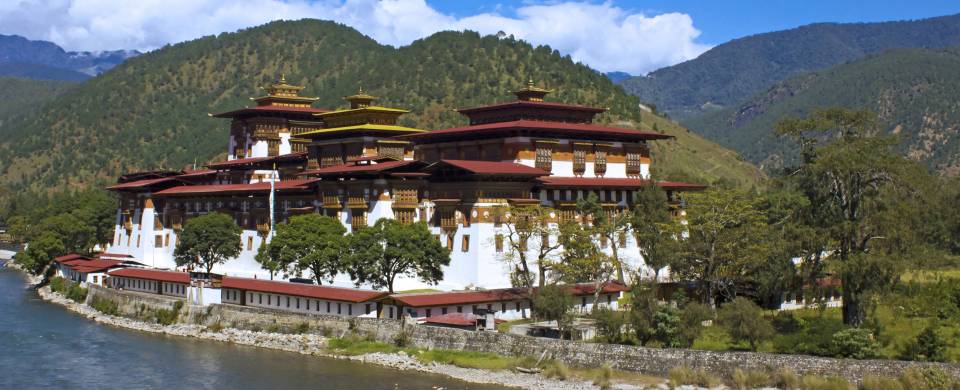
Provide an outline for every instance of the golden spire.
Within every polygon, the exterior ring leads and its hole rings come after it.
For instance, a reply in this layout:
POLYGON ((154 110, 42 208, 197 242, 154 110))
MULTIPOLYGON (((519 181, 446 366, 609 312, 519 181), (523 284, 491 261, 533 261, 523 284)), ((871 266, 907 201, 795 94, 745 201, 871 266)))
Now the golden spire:
POLYGON ((351 109, 363 108, 371 105, 369 104, 377 98, 364 92, 361 85, 358 90, 358 94, 347 96, 344 99, 349 102, 351 109))
POLYGON ((532 78, 529 78, 524 88, 512 92, 517 96, 517 100, 528 101, 543 101, 545 96, 546 95, 552 92, 552 90, 536 87, 532 78))

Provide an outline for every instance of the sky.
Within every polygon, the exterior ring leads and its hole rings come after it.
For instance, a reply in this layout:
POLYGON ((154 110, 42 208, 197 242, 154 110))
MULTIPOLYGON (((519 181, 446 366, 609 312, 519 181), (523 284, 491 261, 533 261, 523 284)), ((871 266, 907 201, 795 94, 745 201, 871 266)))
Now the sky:
POLYGON ((0 34, 17 34, 31 39, 52 41, 67 50, 88 51, 123 49, 152 50, 168 44, 258 25, 274 20, 312 18, 333 20, 353 27, 383 44, 402 46, 438 31, 468 29, 491 35, 501 31, 538 45, 548 45, 600 71, 622 71, 638 75, 694 58, 718 44, 749 35, 791 28, 815 22, 869 22, 923 18, 960 13, 960 0, 650 0, 504 0, 489 2, 437 0, 0 0, 0 34))

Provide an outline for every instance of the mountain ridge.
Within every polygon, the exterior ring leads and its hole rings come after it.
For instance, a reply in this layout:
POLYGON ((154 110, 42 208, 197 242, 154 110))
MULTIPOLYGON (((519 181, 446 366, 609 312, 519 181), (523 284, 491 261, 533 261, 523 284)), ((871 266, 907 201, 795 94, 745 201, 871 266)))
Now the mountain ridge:
POLYGON ((24 76, 37 79, 67 80, 76 81, 92 77, 112 68, 127 59, 143 54, 135 50, 117 50, 90 52, 86 51, 67 51, 52 42, 40 40, 31 40, 18 35, 0 35, 0 76, 24 76), (38 69, 31 69, 25 65, 33 65, 38 69))
POLYGON ((960 45, 942 49, 894 49, 820 71, 798 75, 779 83, 739 104, 694 118, 686 122, 693 130, 741 153, 744 157, 766 169, 774 169, 795 160, 797 154, 789 140, 776 137, 771 131, 779 118, 804 116, 816 108, 835 106, 868 109, 878 114, 880 134, 899 137, 899 152, 913 159, 923 162, 932 169, 947 175, 960 175, 960 100, 955 96, 960 84, 960 45))
POLYGON ((370 94, 381 96, 379 104, 412 110, 401 119, 404 125, 432 129, 456 126, 466 121, 452 109, 508 100, 508 91, 523 83, 530 77, 556 91, 550 98, 557 101, 610 108, 601 120, 613 124, 674 131, 701 149, 693 151, 675 141, 653 146, 654 155, 677 154, 672 160, 696 162, 695 168, 654 164, 657 174, 674 177, 688 177, 708 182, 719 180, 749 185, 761 174, 755 167, 736 158, 735 154, 640 109, 638 100, 617 87, 604 76, 546 46, 535 47, 522 41, 468 32, 441 32, 399 48, 381 45, 352 28, 326 21, 305 20, 290 22, 278 22, 172 45, 134 58, 64 94, 49 104, 58 108, 0 128, 0 179, 11 192, 44 191, 54 188, 77 188, 112 180, 121 173, 137 169, 176 168, 214 158, 225 151, 229 123, 205 115, 249 105, 249 97, 282 73, 290 83, 306 86, 304 94, 319 97, 317 107, 333 108, 343 106, 342 96, 355 92, 361 86, 370 94), (707 158, 693 158, 698 151, 707 158))
POLYGON ((960 14, 925 19, 871 23, 815 23, 791 29, 758 34, 736 39, 714 47, 695 59, 657 70, 645 76, 630 77, 620 83, 627 91, 657 106, 659 110, 682 121, 703 112, 735 104, 791 76, 807 72, 820 70, 894 48, 920 47, 925 48, 937 48, 960 45, 960 14))

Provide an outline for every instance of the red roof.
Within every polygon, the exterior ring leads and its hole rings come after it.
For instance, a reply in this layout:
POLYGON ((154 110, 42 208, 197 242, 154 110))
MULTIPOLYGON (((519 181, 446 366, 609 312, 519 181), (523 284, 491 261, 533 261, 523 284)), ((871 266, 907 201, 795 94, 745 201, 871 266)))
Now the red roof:
POLYGON ((482 161, 476 160, 458 160, 442 159, 439 163, 453 166, 470 172, 475 174, 490 175, 512 175, 545 176, 550 174, 540 169, 516 163, 510 162, 482 161))
MULTIPOLYGON (((424 318, 423 322, 430 324, 448 325, 455 326, 475 326, 477 321, 480 317, 471 313, 449 313, 447 314, 437 315, 424 318)), ((495 319, 495 323, 503 323, 507 320, 495 319)))
POLYGON ((599 113, 606 111, 608 109, 600 108, 568 104, 554 102, 517 100, 515 101, 497 104, 459 109, 457 111, 464 114, 483 111, 496 110, 518 107, 547 108, 553 108, 558 109, 599 113))
POLYGON ((404 160, 394 160, 373 164, 357 164, 351 163, 304 171, 299 175, 328 175, 335 174, 362 173, 379 172, 390 169, 408 165, 418 161, 404 160))
POLYGON ((175 176, 165 177, 160 178, 146 179, 123 183, 121 183, 106 187, 106 189, 111 190, 118 190, 138 188, 143 188, 155 184, 169 181, 174 180, 175 176))
MULTIPOLYGON (((390 297, 405 306, 416 307, 425 307, 458 305, 520 300, 529 299, 526 289, 518 288, 499 289, 468 291, 440 292, 405 294, 395 294, 390 297)), ((584 283, 571 286, 571 294, 576 295, 592 295, 595 290, 593 284, 584 283)), ((607 293, 629 291, 628 287, 618 282, 611 282, 605 284, 601 291, 607 293)))
POLYGON ((131 255, 127 254, 102 253, 101 253, 96 256, 96 257, 100 258, 119 259, 131 259, 135 258, 131 255))
POLYGON ((111 268, 123 266, 123 261, 94 259, 94 260, 70 262, 65 264, 76 271, 84 273, 97 272, 101 272, 111 268))
MULTIPOLYGON (((596 188, 610 188, 633 189, 648 185, 649 181, 636 178, 608 178, 586 177, 565 177, 551 176, 537 179, 545 186, 552 187, 573 187, 596 188)), ((655 183, 660 187, 671 190, 695 190, 707 188, 705 185, 677 182, 666 182, 663 181, 655 183)))
POLYGON ((292 160, 306 159, 307 155, 306 152, 297 152, 293 153, 276 156, 253 157, 210 163, 206 164, 207 168, 219 169, 256 164, 267 162, 282 162, 292 160))
MULTIPOLYGON (((189 195, 215 193, 234 193, 257 192, 265 192, 270 190, 271 186, 271 182, 259 182, 261 183, 243 184, 192 185, 187 185, 174 187, 153 193, 158 196, 165 195, 175 196, 178 195, 189 195)), ((311 184, 319 181, 319 179, 299 179, 295 180, 286 180, 275 182, 275 187, 276 191, 287 191, 308 190, 311 184)))
POLYGON ((636 141, 673 138, 671 136, 656 132, 616 127, 611 127, 592 124, 557 122, 549 121, 517 120, 515 121, 490 123, 478 125, 444 129, 409 135, 398 136, 398 138, 406 138, 418 140, 439 140, 453 138, 459 138, 465 135, 492 135, 506 131, 525 130, 542 131, 548 133, 550 137, 573 136, 595 139, 598 135, 623 141, 636 141))
POLYGON ((90 260, 90 258, 86 256, 74 253, 71 253, 66 255, 60 256, 54 258, 53 261, 57 262, 61 262, 61 263, 73 260, 90 260))
POLYGON ((511 301, 526 299, 528 298, 526 291, 522 289, 514 288, 508 289, 500 289, 469 291, 439 292, 406 294, 397 294, 391 295, 391 298, 405 306, 416 307, 441 306, 484 303, 490 302, 511 301))
POLYGON ((387 293, 378 291, 296 283, 224 276, 222 280, 222 287, 236 289, 280 294, 355 303, 372 301, 387 295, 387 293))
POLYGON ((188 273, 180 272, 158 270, 139 268, 126 268, 113 271, 108 273, 109 276, 124 277, 178 283, 189 284, 191 279, 188 273))
POLYGON ((281 113, 314 114, 328 112, 331 110, 309 107, 293 107, 271 106, 254 106, 211 115, 214 117, 223 118, 233 117, 238 115, 247 114, 270 113, 270 112, 281 113))

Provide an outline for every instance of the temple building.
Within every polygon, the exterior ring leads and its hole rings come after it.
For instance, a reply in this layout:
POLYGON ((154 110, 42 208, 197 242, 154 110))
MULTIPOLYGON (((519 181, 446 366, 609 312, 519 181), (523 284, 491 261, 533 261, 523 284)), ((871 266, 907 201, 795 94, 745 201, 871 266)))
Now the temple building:
MULTIPOLYGON (((311 107, 315 99, 298 96, 303 87, 288 85, 284 78, 267 88, 267 95, 256 99, 257 106, 214 115, 232 119, 227 161, 207 164, 205 171, 149 172, 123 176, 111 189, 120 195, 116 234, 109 252, 128 254, 148 265, 174 269, 173 253, 177 235, 186 219, 213 211, 230 214, 243 229, 240 256, 214 268, 214 272, 235 277, 269 277, 253 258, 270 235, 270 191, 275 192, 274 219, 278 224, 295 214, 316 213, 337 218, 349 230, 370 225, 385 217, 405 223, 426 222, 440 243, 451 251, 451 261, 438 288, 449 290, 510 287, 510 268, 505 262, 504 236, 510 233, 503 211, 517 205, 551 207, 550 224, 576 218, 576 201, 594 192, 609 214, 630 210, 634 192, 650 183, 650 142, 672 138, 662 133, 595 124, 594 119, 606 109, 544 101, 550 91, 530 83, 515 92, 514 101, 457 110, 469 120, 466 126, 429 131, 399 125, 399 118, 408 111, 375 105, 376 98, 362 91, 346 97, 347 108, 328 110, 311 107)), ((632 237, 627 233, 619 238, 620 256, 630 268, 647 272, 632 237)), ((704 188, 692 183, 659 182, 671 200, 677 200, 680 192, 704 188)), ((398 290, 429 287, 416 280, 400 279, 395 283, 398 290)), ((353 285, 348 275, 340 275, 334 284, 353 285)), ((555 236, 535 239, 556 240, 555 236)))

